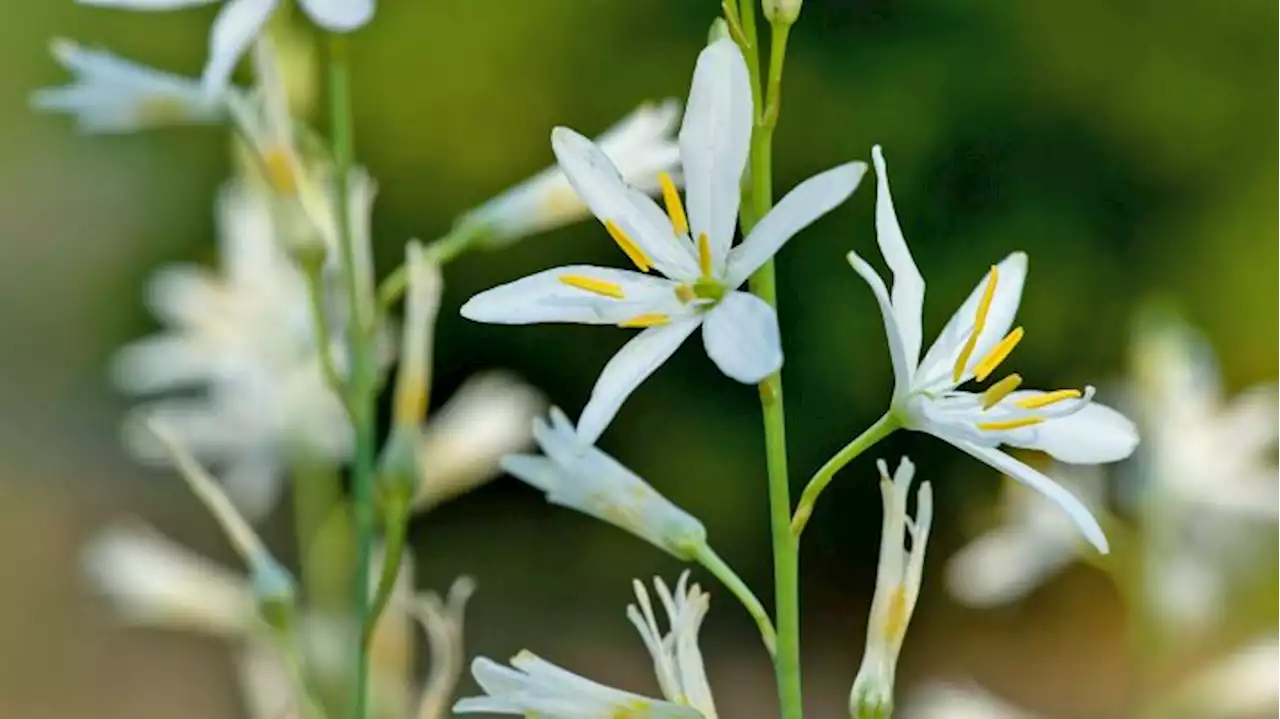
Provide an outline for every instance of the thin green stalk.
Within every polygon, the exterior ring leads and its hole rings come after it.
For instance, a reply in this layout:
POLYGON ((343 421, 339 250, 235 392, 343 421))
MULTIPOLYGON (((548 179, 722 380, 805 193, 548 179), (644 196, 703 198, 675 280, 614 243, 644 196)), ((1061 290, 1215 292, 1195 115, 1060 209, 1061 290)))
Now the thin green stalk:
POLYGON ((814 475, 805 487, 790 525, 791 534, 798 541, 821 493, 832 480, 837 472, 868 448, 900 427, 901 423, 893 412, 888 412, 829 459, 814 475))
POLYGON ((395 588, 404 554, 409 511, 408 502, 404 499, 397 499, 394 508, 388 509, 385 525, 384 552, 382 566, 371 609, 366 621, 362 628, 363 640, 367 646, 373 640, 378 619, 389 604, 395 588))
MULTIPOLYGON (((454 259, 469 249, 488 234, 488 228, 484 223, 472 222, 462 222, 454 227, 449 233, 428 245, 425 249, 425 258, 438 264, 442 265, 454 259)), ((407 287, 408 277, 408 267, 402 263, 388 274, 380 284, 377 291, 377 303, 380 310, 385 313, 402 297, 407 287)))
POLYGON ((769 615, 759 600, 751 590, 709 545, 704 545, 698 551, 697 558, 700 564, 714 575, 741 603, 757 624, 764 644, 771 656, 776 656, 777 636, 769 615))
POLYGON ((349 419, 354 420, 349 389, 333 361, 332 350, 332 337, 325 302, 325 294, 321 267, 305 267, 304 272, 309 296, 312 320, 315 328, 317 352, 324 377, 330 388, 338 398, 347 412, 349 419))
MULTIPOLYGON (((346 286, 351 321, 355 326, 348 331, 349 351, 352 369, 349 382, 351 411, 355 434, 354 495, 354 513, 357 547, 355 575, 353 579, 357 626, 364 627, 371 612, 371 599, 368 585, 374 543, 375 517, 373 489, 376 427, 374 400, 375 374, 369 328, 358 326, 366 315, 357 272, 348 198, 350 173, 354 152, 347 42, 341 35, 330 35, 329 40, 328 77, 331 131, 336 179, 336 206, 344 282, 346 286)), ((368 651, 357 633, 354 654, 354 680, 352 714, 356 719, 365 719, 368 698, 368 651)))

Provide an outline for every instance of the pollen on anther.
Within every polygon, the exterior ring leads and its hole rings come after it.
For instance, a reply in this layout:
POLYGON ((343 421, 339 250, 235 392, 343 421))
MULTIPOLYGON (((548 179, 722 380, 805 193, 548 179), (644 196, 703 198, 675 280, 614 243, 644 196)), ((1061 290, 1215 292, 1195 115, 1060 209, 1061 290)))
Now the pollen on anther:
POLYGON ((984 411, 989 409, 997 404, 1020 386, 1023 381, 1019 374, 1013 373, 986 389, 981 396, 981 406, 984 411))
POLYGON ((698 253, 699 267, 703 277, 712 277, 712 261, 711 250, 707 234, 704 232, 699 234, 698 239, 698 253))
POLYGON ((981 359, 975 367, 975 377, 979 382, 984 381, 1008 356, 1022 339, 1024 335, 1023 327, 1017 327, 1007 335, 981 359))
POLYGON ((970 335, 964 344, 953 369, 953 382, 959 383, 964 374, 964 371, 976 345, 977 340, 984 328, 998 282, 998 266, 992 266, 988 279, 975 314, 975 322, 970 335))
POLYGON ((680 197, 679 192, 669 173, 665 172, 660 172, 658 177, 667 211, 676 234, 681 235, 688 231, 688 221, 680 197))
POLYGON ((266 178, 273 189, 282 194, 291 194, 296 191, 298 183, 292 162, 287 151, 280 147, 276 147, 268 150, 262 154, 261 158, 266 178))
POLYGON ((662 313, 645 313, 629 318, 618 323, 618 326, 624 328, 644 328, 669 324, 671 318, 667 315, 662 313))
POLYGON ((1017 406, 1027 409, 1039 409, 1069 399, 1077 399, 1083 396, 1079 390, 1073 389, 1062 389, 1038 395, 1035 395, 1014 401, 1017 406))
POLYGON ((558 277, 559 281, 566 285, 589 292, 614 299, 624 299, 625 295, 620 284, 580 275, 565 274, 558 277))
POLYGON ((977 429, 984 431, 999 431, 1008 430, 1037 425, 1042 423, 1046 420, 1041 417, 1024 417, 1022 418, 998 421, 977 423, 977 429))
POLYGON ((640 247, 612 220, 606 220, 605 227, 608 233, 621 249, 641 272, 648 272, 652 264, 650 260, 640 247))
POLYGON ((675 294, 682 304, 688 304, 694 301, 697 297, 695 290, 690 285, 682 283, 675 286, 675 294))

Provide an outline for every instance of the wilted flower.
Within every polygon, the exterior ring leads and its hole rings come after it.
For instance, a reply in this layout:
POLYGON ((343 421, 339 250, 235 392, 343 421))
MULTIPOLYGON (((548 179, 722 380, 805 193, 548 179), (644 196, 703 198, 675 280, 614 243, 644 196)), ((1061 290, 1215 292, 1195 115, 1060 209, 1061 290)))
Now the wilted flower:
POLYGON ((502 666, 487 658, 477 658, 472 665, 473 676, 488 696, 463 699, 454 706, 455 713, 485 713, 589 719, 617 719, 621 717, 656 719, 715 719, 716 714, 697 643, 697 635, 708 606, 708 597, 695 585, 687 587, 687 572, 677 583, 674 595, 660 579, 655 580, 655 587, 668 616, 669 629, 665 634, 658 628, 647 590, 637 581, 635 586, 639 605, 628 606, 628 616, 637 628, 654 659, 656 673, 665 701, 651 698, 599 684, 546 661, 525 649, 511 660, 511 667, 502 666))
POLYGON ((514 476, 546 493, 548 502, 578 510, 626 530, 683 560, 693 559, 706 542, 706 531, 701 522, 667 500, 642 479, 611 457, 581 439, 560 409, 552 407, 549 424, 539 419, 534 422, 534 435, 545 456, 512 455, 503 459, 502 468, 514 476))
POLYGON ((921 483, 917 495, 916 517, 912 520, 906 512, 915 468, 908 458, 904 456, 891 479, 884 460, 878 462, 883 509, 883 519, 876 587, 869 618, 864 656, 851 691, 849 709, 854 719, 881 719, 889 716, 892 712, 897 660, 919 595, 925 554, 932 518, 932 491, 929 482, 921 483), (904 546, 909 538, 910 548, 904 546))
POLYGON ((1111 408, 1092 402, 1093 387, 1052 391, 1018 390, 1022 379, 1013 373, 978 394, 957 389, 971 379, 985 382, 1024 337, 1021 326, 1010 331, 1020 300, 1026 272, 1027 255, 1015 252, 995 267, 955 313, 921 361, 920 357, 925 284, 912 258, 895 215, 883 156, 878 145, 872 150, 878 178, 876 218, 878 246, 893 275, 892 296, 877 272, 853 251, 848 257, 852 267, 870 286, 878 302, 886 328, 895 379, 891 413, 906 428, 931 434, 1039 491, 1066 511, 1099 551, 1107 552, 1107 540, 1094 517, 1078 499, 1041 473, 999 450, 1000 445, 1038 449, 1065 463, 1093 464, 1117 461, 1130 455, 1139 439, 1131 422, 1111 408))
POLYGON ((55 39, 51 47, 52 54, 73 76, 73 82, 67 85, 41 89, 32 96, 32 103, 37 109, 74 115, 81 131, 95 133, 120 133, 165 126, 216 123, 224 119, 227 112, 226 93, 205 93, 196 81, 167 73, 125 59, 106 51, 87 48, 65 39, 55 39))
POLYGON ((738 215, 741 176, 747 160, 752 122, 751 92, 745 62, 734 42, 721 39, 699 55, 679 140, 689 214, 670 176, 660 175, 668 215, 645 195, 628 185, 603 150, 572 130, 557 127, 552 134, 553 149, 572 186, 639 271, 583 266, 556 267, 481 293, 464 304, 462 315, 472 320, 505 324, 560 322, 613 325, 642 329, 605 367, 578 422, 583 440, 594 443, 628 396, 700 326, 708 355, 727 376, 747 384, 759 381, 782 366, 782 352, 776 314, 765 301, 737 289, 793 235, 849 197, 866 169, 863 163, 848 163, 809 179, 785 196, 738 247, 731 248, 738 215), (647 275, 654 268, 666 277, 647 275))
MULTIPOLYGON (((483 226, 499 244, 576 222, 590 216, 591 212, 569 183, 563 169, 553 165, 500 194, 464 216, 463 222, 473 222, 483 226)), ((648 195, 657 194, 661 189, 658 178, 663 173, 679 174, 679 150, 672 136, 679 114, 679 103, 672 98, 657 104, 643 104, 596 138, 595 143, 619 171, 623 181, 648 195)))

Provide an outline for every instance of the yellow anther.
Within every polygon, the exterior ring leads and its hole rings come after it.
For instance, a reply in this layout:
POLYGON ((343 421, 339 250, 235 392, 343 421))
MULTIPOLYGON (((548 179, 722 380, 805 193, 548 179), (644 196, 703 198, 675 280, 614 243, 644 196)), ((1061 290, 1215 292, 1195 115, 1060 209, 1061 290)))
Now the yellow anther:
POLYGON ((890 596, 884 622, 883 630, 885 634, 891 641, 895 641, 904 635, 910 618, 909 611, 907 604, 906 587, 900 584, 890 596))
POLYGON ((991 306, 998 281, 998 270, 997 266, 992 266, 986 285, 975 315, 975 323, 971 333, 964 345, 953 369, 953 382, 959 383, 964 374, 965 368, 983 329, 991 306))
POLYGON ((1020 386, 1023 381, 1019 374, 1013 373, 986 389, 981 396, 982 404, 982 408, 984 411, 989 409, 997 404, 1020 386))
POLYGON ((1038 417, 1024 417, 1016 419, 979 423, 976 425, 979 430, 988 431, 995 431, 1008 430, 1035 425, 1045 422, 1044 418, 1038 417))
POLYGON ((624 328, 642 328, 669 324, 670 320, 668 315, 660 313, 645 313, 619 322, 618 326, 624 328))
POLYGON ((681 283, 675 287, 675 293, 677 297, 683 304, 687 304, 695 300, 697 296, 694 290, 690 285, 681 283))
POLYGON ((278 193, 287 195, 292 194, 297 190, 298 183, 292 160, 287 150, 281 147, 273 147, 262 154, 262 161, 267 181, 278 193))
POLYGON ((698 256, 699 266, 703 277, 712 277, 712 261, 711 250, 707 234, 704 232, 699 234, 698 239, 698 256))
POLYGON ((1035 395, 1020 399, 1014 403, 1018 406, 1027 409, 1039 409, 1069 399, 1077 399, 1083 396, 1079 390, 1071 389, 1063 389, 1045 393, 1040 395, 1035 395))
POLYGON ((650 260, 636 243, 615 223, 611 220, 606 220, 605 225, 606 230, 622 250, 641 272, 648 272, 652 264, 650 260))
POLYGON ((616 299, 624 299, 625 295, 621 286, 615 283, 580 275, 565 274, 558 277, 560 282, 569 286, 589 292, 616 299))
POLYGON ((665 172, 659 173, 659 180, 666 208, 676 234, 685 234, 688 230, 688 221, 680 197, 679 192, 669 173, 665 172))
POLYGON ((985 380, 1007 357, 1022 339, 1024 334, 1023 327, 1017 327, 1007 335, 983 357, 975 367, 975 378, 980 382, 985 380))

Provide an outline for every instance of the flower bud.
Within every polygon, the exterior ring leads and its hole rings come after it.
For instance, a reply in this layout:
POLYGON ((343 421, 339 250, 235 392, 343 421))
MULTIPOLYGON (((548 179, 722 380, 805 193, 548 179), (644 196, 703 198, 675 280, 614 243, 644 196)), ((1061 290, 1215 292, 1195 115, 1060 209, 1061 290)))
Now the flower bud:
POLYGON ((767 21, 774 24, 792 25, 798 17, 802 4, 802 0, 763 0, 763 13, 767 21))

